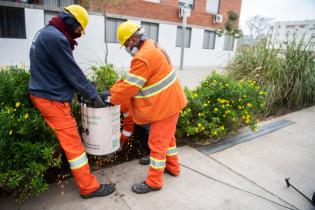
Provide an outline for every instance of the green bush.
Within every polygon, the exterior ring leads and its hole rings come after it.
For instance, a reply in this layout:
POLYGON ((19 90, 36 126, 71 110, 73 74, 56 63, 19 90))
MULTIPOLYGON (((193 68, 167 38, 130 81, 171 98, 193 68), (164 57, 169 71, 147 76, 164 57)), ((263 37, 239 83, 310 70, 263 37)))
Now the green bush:
POLYGON ((60 166, 60 155, 58 149, 58 144, 55 135, 45 123, 39 112, 33 106, 28 96, 28 83, 30 75, 25 69, 15 66, 0 68, 0 99, 1 103, 0 108, 0 163, 0 190, 15 195, 21 202, 29 197, 37 194, 47 189, 48 185, 43 176, 48 168, 60 166))
POLYGON ((118 75, 114 69, 113 65, 111 64, 106 64, 108 65, 93 66, 91 67, 93 71, 93 73, 92 80, 96 82, 98 91, 100 92, 105 90, 109 90, 110 87, 117 81, 119 76, 118 75))
POLYGON ((315 61, 308 42, 297 42, 293 40, 282 43, 279 47, 275 47, 265 40, 261 40, 256 46, 249 47, 238 52, 227 68, 229 74, 232 78, 240 80, 256 80, 260 86, 268 91, 268 98, 267 102, 266 115, 275 114, 279 109, 294 110, 310 105, 315 104, 315 61))
MULTIPOLYGON (((48 189, 48 184, 45 175, 50 169, 59 168, 61 167, 61 153, 57 139, 54 133, 45 122, 41 115, 33 105, 28 95, 28 85, 30 76, 29 71, 22 67, 14 66, 8 66, 0 69, 0 129, 0 190, 8 194, 12 194, 16 196, 21 203, 24 200, 48 189)), ((118 75, 114 70, 112 65, 105 65, 101 66, 93 66, 93 80, 97 82, 98 91, 108 90, 118 79, 118 75)), ((80 104, 74 102, 72 105, 73 114, 78 122, 79 129, 81 125, 81 119, 80 104)), ((58 178, 58 174, 48 174, 56 177, 46 177, 50 179, 58 178)), ((93 156, 90 160, 94 161, 93 156)), ((68 168, 64 166, 62 168, 68 168)))
POLYGON ((188 105, 181 113, 179 119, 177 133, 178 137, 192 137, 196 140, 206 140, 210 138, 215 139, 219 139, 235 131, 239 128, 246 125, 250 126, 254 130, 256 129, 257 115, 261 113, 265 106, 265 92, 258 86, 257 86, 255 81, 240 81, 232 80, 230 77, 216 73, 213 73, 194 90, 185 89, 186 95, 188 99, 188 105))

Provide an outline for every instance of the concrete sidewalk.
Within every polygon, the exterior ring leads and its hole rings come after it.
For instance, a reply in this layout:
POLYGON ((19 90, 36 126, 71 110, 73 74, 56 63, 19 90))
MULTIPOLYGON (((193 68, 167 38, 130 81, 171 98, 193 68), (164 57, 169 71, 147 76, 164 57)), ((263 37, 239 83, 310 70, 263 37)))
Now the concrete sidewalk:
MULTIPOLYGON (((181 175, 175 178, 164 174, 165 184, 163 190, 143 195, 134 194, 131 189, 132 183, 145 180, 148 167, 139 165, 137 160, 95 172, 99 179, 117 183, 117 192, 108 197, 85 200, 80 198, 72 179, 62 183, 52 185, 50 190, 37 197, 30 200, 23 205, 21 209, 83 210, 118 209, 181 209, 263 209, 301 209, 305 210, 314 208, 307 200, 285 185, 284 178, 290 177, 293 184, 310 197, 315 190, 315 155, 314 151, 315 145, 315 106, 307 109, 281 117, 296 122, 294 124, 255 139, 235 146, 226 150, 206 156, 193 148, 186 146, 179 149, 180 160, 183 165, 181 175)), ((11 198, 0 198, 0 209, 18 209, 11 198)))

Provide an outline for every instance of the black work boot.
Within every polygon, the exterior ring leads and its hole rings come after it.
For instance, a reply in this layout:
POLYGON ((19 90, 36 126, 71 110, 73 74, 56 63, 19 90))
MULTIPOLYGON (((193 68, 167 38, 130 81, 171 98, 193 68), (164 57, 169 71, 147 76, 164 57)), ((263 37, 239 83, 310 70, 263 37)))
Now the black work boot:
POLYGON ((87 195, 79 195, 84 199, 88 199, 94 197, 101 197, 106 196, 112 194, 115 190, 115 184, 101 184, 98 190, 87 195))
POLYGON ((147 155, 145 156, 141 158, 140 157, 139 163, 143 165, 149 165, 150 163, 150 157, 151 156, 147 155))
POLYGON ((148 193, 152 191, 157 191, 161 189, 159 188, 155 188, 151 187, 144 182, 140 182, 142 183, 136 183, 132 186, 132 190, 136 193, 139 194, 143 194, 148 193))

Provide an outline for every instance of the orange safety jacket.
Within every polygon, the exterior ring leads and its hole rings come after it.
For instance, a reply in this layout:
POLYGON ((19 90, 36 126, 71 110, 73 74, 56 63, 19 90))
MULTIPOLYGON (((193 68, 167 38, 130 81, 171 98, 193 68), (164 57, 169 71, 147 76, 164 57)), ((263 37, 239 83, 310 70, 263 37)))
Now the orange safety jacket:
POLYGON ((111 104, 118 104, 129 103, 129 113, 132 117, 135 123, 141 125, 146 124, 165 119, 181 111, 187 104, 187 100, 179 81, 177 78, 169 57, 164 49, 160 48, 156 42, 148 39, 142 45, 131 61, 131 68, 124 80, 117 83, 111 88, 111 104))

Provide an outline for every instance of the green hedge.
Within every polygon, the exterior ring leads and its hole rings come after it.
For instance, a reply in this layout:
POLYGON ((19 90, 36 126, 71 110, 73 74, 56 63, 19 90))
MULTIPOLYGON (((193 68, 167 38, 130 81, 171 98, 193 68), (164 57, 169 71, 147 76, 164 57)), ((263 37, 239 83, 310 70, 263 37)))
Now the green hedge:
POLYGON ((0 163, 0 189, 5 192, 13 194, 21 201, 31 196, 42 192, 48 188, 48 185, 44 178, 44 173, 50 168, 60 166, 60 155, 56 138, 54 134, 45 123, 39 112, 33 106, 28 96, 28 83, 30 75, 25 69, 15 66, 0 68, 0 99, 1 103, 0 108, 0 163))
POLYGON ((255 81, 240 81, 234 80, 227 76, 216 73, 213 73, 194 90, 185 89, 186 95, 188 99, 188 105, 182 112, 179 119, 177 133, 178 137, 192 137, 196 141, 212 139, 220 139, 225 136, 234 132, 242 126, 249 126, 254 130, 256 129, 257 117, 265 107, 265 92, 258 86, 257 86, 255 81))

